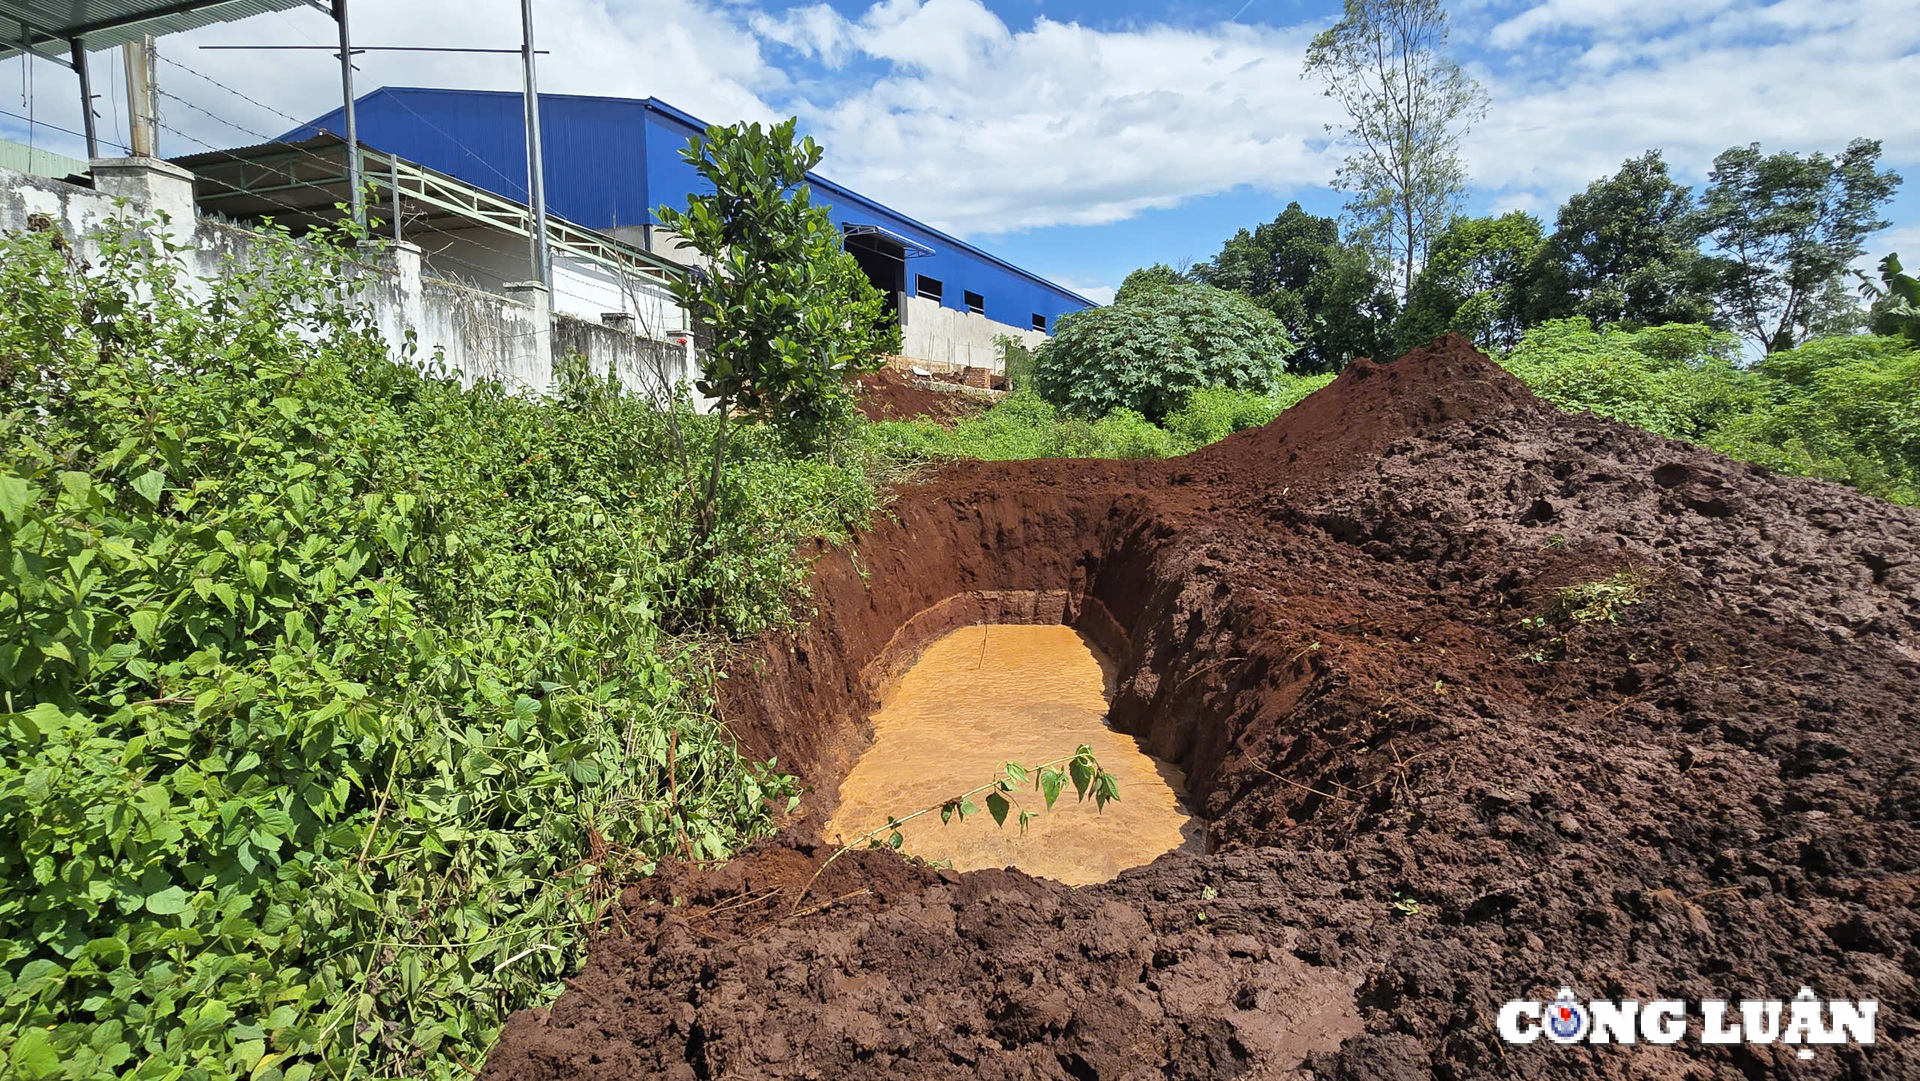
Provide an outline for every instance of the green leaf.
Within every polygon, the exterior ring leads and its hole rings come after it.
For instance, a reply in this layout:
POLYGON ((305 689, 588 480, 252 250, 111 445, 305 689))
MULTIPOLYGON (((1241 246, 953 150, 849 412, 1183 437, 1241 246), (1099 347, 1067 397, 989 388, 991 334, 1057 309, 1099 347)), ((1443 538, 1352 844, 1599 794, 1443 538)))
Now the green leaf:
POLYGON ((165 484, 165 475, 157 470, 149 470, 134 480, 132 486, 147 502, 156 506, 160 503, 165 484))
POLYGON ((17 524, 21 522, 25 508, 33 502, 34 491, 27 481, 11 473, 0 474, 0 513, 8 523, 17 524))
POLYGON ((1087 748, 1083 747, 1080 753, 1073 758, 1069 765, 1069 769, 1072 781, 1081 800, 1085 799, 1094 774, 1093 762, 1087 748))
POLYGON ((904 839, 902 833, 898 831, 893 831, 887 839, 887 844, 892 848, 897 850, 903 847, 904 839))
POLYGON ((1003 826, 1010 808, 1008 800, 1000 793, 996 791, 988 794, 985 801, 987 808, 997 825, 1003 826))
POLYGON ((148 911, 156 915, 176 915, 188 908, 189 894, 179 886, 175 885, 148 895, 145 900, 145 906, 148 911))
POLYGON ((1062 791, 1066 778, 1061 771, 1049 768, 1041 772, 1039 785, 1047 808, 1051 809, 1062 791))
POLYGON ((20 1076, 28 1078, 50 1077, 60 1069, 60 1058, 51 1045, 51 1032, 41 1028, 28 1028, 20 1033, 14 1044, 9 1057, 12 1065, 20 1076))

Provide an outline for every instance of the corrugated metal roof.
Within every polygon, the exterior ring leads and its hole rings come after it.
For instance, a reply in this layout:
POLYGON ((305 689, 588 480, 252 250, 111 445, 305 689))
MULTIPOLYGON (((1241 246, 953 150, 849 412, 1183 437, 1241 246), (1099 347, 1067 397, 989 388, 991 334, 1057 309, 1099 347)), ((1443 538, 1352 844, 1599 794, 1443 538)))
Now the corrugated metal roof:
POLYGON ((307 6, 306 0, 0 0, 0 59, 19 55, 27 46, 44 55, 66 58, 71 38, 82 37, 90 50, 99 50, 151 35, 171 34, 221 22, 235 21, 264 13, 307 6))
POLYGON ((84 174, 90 169, 88 162, 10 140, 0 139, 0 166, 35 175, 58 179, 63 179, 71 175, 84 174))

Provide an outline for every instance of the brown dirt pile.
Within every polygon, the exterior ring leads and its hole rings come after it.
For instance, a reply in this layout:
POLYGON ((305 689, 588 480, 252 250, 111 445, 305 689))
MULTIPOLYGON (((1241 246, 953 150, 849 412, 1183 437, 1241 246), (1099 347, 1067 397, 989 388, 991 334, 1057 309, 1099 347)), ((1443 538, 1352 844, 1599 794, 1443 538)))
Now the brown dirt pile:
POLYGON ((885 368, 876 372, 860 376, 856 381, 855 399, 860 412, 869 421, 896 420, 926 417, 945 423, 984 411, 987 404, 978 396, 962 392, 942 392, 923 386, 898 370, 885 368))
POLYGON ((1920 720, 1920 515, 1823 482, 1779 477, 1611 422, 1554 411, 1457 338, 1387 365, 1361 364, 1275 422, 1174 462, 967 463, 900 492, 893 519, 817 565, 817 617, 801 632, 762 641, 725 682, 725 712, 748 744, 798 769, 820 792, 790 834, 712 872, 677 869, 629 890, 614 933, 552 1008, 517 1014, 484 1071, 491 1078, 1534 1078, 1920 1077, 1920 835, 1914 727, 1920 720), (861 749, 873 693, 940 632, 974 620, 1072 622, 1122 665, 1112 722, 1183 768, 1209 827, 1209 856, 1171 855, 1103 885, 1073 890, 1011 871, 953 875, 869 852, 834 863, 792 919, 785 915, 824 851, 810 840, 832 805, 834 783, 861 749), (1786 998, 1807 984, 1824 997, 1880 1000, 1877 1045, 1823 1049, 1805 1064, 1783 1047, 1700 1043, 1623 1047, 1504 1046, 1493 1021, 1506 999, 1550 997, 1564 984, 1586 998, 1786 998), (1564 619, 1559 592, 1627 571, 1641 595, 1588 622, 1564 619))

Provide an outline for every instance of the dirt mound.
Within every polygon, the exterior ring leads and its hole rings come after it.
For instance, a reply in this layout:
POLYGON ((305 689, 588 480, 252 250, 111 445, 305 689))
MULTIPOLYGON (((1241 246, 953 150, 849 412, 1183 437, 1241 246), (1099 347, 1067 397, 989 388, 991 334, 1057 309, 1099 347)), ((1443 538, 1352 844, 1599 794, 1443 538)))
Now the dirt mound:
POLYGON ((863 416, 870 421, 909 419, 917 417, 926 417, 945 423, 984 411, 988 404, 976 395, 963 392, 942 392, 924 386, 891 367, 856 379, 856 402, 863 416))
POLYGON ((1388 365, 1359 365, 1271 425, 1173 463, 969 463, 900 493, 891 519, 817 568, 814 622, 757 644, 725 684, 724 709, 746 742, 795 766, 820 790, 785 837, 708 873, 678 869, 627 893, 623 920, 552 1009, 517 1014, 484 1071, 491 1077, 747 1077, 1324 1078, 1920 1077, 1920 834, 1914 727, 1920 722, 1920 515, 1823 482, 1779 477, 1618 424, 1551 410, 1455 338, 1388 365), (1068 622, 1089 631, 1125 672, 1111 720, 1184 769, 1210 833, 1208 856, 1171 855, 1103 885, 1072 890, 1011 871, 950 875, 873 853, 836 862, 788 916, 824 851, 812 843, 840 775, 862 746, 874 689, 945 629, 980 619, 1068 622), (1798 990, 1880 1001, 1876 1045, 1822 1047, 1805 1063, 1789 1045, 1703 1044, 1697 1031, 1671 1047, 1507 1047, 1493 1021, 1507 999, 1552 997, 1564 985, 1586 998, 1789 998, 1798 990))

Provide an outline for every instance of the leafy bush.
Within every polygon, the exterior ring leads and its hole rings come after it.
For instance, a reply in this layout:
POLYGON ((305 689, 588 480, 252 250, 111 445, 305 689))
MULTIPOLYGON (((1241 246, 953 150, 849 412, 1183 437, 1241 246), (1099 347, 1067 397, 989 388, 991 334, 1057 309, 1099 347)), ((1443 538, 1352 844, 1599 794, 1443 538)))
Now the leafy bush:
POLYGON ((1900 503, 1920 502, 1920 351, 1900 337, 1841 335, 1814 339, 1794 349, 1772 353, 1750 370, 1736 366, 1734 338, 1700 325, 1670 324, 1637 331, 1593 330, 1583 318, 1552 321, 1528 332, 1504 364, 1541 396, 1566 410, 1586 410, 1784 472, 1832 479, 1900 503))
POLYGON ((1035 387, 1044 398, 1079 416, 1098 417, 1124 407, 1156 423, 1182 406, 1195 389, 1224 386, 1264 394, 1275 390, 1292 348, 1278 319, 1238 294, 1199 284, 1144 285, 1113 305, 1087 309, 1060 317, 1053 337, 1038 350, 1035 387))
POLYGON ((666 854, 719 859, 769 826, 767 802, 791 797, 791 780, 745 761, 710 715, 700 656, 667 635, 675 627, 749 633, 785 615, 783 598, 805 573, 788 554, 799 537, 846 530, 873 506, 858 472, 780 458, 769 435, 738 440, 720 495, 737 513, 696 552, 686 476, 669 470, 660 411, 591 383, 544 403, 426 375, 395 359, 350 295, 353 268, 336 248, 267 235, 232 277, 196 285, 135 232, 109 235, 98 266, 83 272, 50 233, 0 239, 0 691, 0 1057, 11 1077, 283 1079, 351 1075, 469 1077, 508 1011, 541 1001, 579 960, 608 865, 642 869, 666 854))
POLYGON ((1279 390, 1268 396, 1241 390, 1210 388, 1195 391, 1184 407, 1167 418, 1164 425, 1170 433, 1194 447, 1203 446, 1244 429, 1263 426, 1304 397, 1334 380, 1332 374, 1313 376, 1286 375, 1281 377, 1279 390))
POLYGON ((995 345, 999 350, 1008 389, 1013 391, 1032 390, 1036 362, 1034 350, 1029 349, 1020 338, 1013 335, 1000 335, 995 338, 995 345))
POLYGON ((867 444, 882 456, 905 461, 968 458, 987 460, 1020 460, 1042 458, 1175 458, 1242 429, 1267 424, 1292 404, 1335 378, 1330 375, 1280 377, 1280 390, 1271 396, 1218 388, 1195 391, 1184 408, 1169 417, 1164 426, 1157 426, 1131 410, 1117 409, 1095 421, 1063 412, 1032 393, 1014 393, 981 415, 960 420, 949 428, 929 420, 876 423, 867 428, 867 444))
POLYGON ((1527 332, 1503 363, 1540 396, 1568 411, 1588 410, 1669 437, 1705 443, 1711 432, 1737 415, 1759 408, 1765 403, 1753 375, 1733 366, 1739 343, 1732 335, 1701 325, 1675 324, 1634 331, 1609 327, 1596 332, 1584 317, 1552 320, 1527 332))

